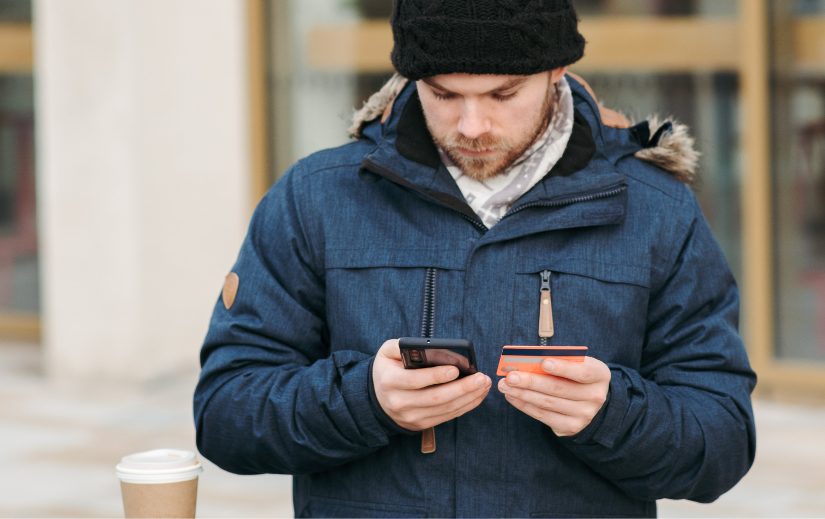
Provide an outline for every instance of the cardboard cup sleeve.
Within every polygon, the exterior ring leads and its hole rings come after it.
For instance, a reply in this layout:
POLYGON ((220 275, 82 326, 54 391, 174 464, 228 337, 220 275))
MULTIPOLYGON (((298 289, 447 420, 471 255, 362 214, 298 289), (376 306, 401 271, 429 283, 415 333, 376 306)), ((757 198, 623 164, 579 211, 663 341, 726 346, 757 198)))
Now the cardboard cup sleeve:
POLYGON ((198 476, 204 471, 194 452, 171 449, 157 449, 155 450, 125 456, 116 467, 116 476, 120 478, 125 518, 194 518, 196 510, 198 476))

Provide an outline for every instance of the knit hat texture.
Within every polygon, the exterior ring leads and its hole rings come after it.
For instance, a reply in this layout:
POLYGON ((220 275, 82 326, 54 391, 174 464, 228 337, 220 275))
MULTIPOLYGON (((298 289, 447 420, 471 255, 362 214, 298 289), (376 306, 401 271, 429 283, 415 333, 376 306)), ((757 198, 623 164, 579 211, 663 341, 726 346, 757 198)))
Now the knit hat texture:
POLYGON ((585 41, 577 28, 578 18, 569 0, 395 0, 391 23, 394 39, 394 46, 391 57, 395 69, 406 78, 414 80, 437 75, 455 73, 530 75, 572 64, 583 57, 585 41))

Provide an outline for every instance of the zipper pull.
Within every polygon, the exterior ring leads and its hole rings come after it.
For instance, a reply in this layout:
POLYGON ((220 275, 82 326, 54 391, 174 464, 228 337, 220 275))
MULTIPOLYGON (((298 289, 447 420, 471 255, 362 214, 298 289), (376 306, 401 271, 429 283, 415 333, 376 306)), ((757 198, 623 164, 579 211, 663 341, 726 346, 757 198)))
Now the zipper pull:
POLYGON ((542 339, 542 345, 546 345, 546 338, 554 336, 554 329, 552 313, 552 306, 550 281, 552 272, 548 270, 541 271, 541 291, 539 325, 539 335, 542 339))
POLYGON ((436 448, 436 443, 434 431, 434 426, 422 431, 421 452, 425 454, 429 454, 435 452, 436 448))

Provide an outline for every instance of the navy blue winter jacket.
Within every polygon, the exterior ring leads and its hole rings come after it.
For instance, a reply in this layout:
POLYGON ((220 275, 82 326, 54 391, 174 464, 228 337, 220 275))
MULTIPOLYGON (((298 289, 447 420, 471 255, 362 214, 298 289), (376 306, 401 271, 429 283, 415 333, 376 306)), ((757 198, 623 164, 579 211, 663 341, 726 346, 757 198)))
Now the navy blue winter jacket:
POLYGON ((239 278, 237 297, 229 310, 218 300, 201 355, 203 371, 193 400, 199 450, 225 470, 240 474, 293 473, 295 516, 576 517, 656 516, 655 499, 676 497, 709 503, 736 484, 751 466, 756 448, 750 394, 756 382, 737 331, 739 300, 736 283, 690 189, 660 169, 632 156, 649 143, 643 131, 606 127, 601 123, 596 104, 580 84, 570 77, 576 111, 573 136, 561 161, 490 230, 481 223, 442 164, 426 128, 414 83, 407 84, 397 97, 387 122, 372 121, 358 141, 313 155, 296 163, 259 203, 233 271, 239 278), (371 378, 372 359, 386 339, 419 335, 423 313, 434 312, 433 336, 472 339, 481 372, 494 376, 502 345, 537 345, 541 271, 550 270, 555 330, 549 345, 588 345, 590 355, 608 364, 612 377, 607 401, 592 423, 574 437, 559 438, 547 426, 515 409, 494 387, 478 409, 436 427, 437 451, 422 455, 420 437, 395 425, 376 403, 371 378), (422 303, 428 271, 435 279, 433 303, 422 303))

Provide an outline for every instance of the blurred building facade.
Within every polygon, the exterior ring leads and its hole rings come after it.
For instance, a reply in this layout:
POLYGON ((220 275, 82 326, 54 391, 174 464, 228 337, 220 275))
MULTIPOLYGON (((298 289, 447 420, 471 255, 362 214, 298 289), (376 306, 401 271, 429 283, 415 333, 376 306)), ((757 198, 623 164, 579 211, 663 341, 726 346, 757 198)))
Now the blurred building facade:
MULTIPOLYGON (((345 143, 348 115, 391 75, 389 14, 393 0, 72 0, 33 0, 0 0, 0 335, 40 337, 47 351, 48 370, 56 377, 125 377, 145 379, 196 367, 197 351, 221 282, 231 266, 253 205, 294 161, 317 150, 345 143), (15 40, 18 51, 1 43, 15 40)), ((700 180, 694 190, 738 280, 743 295, 742 330, 764 394, 825 394, 825 0, 572 0, 582 18, 581 30, 588 42, 585 59, 571 68, 589 82, 603 103, 640 121, 651 114, 672 115, 691 126, 702 154, 700 180)))
POLYGON ((39 338, 44 347, 45 371, 54 379, 102 379, 141 381, 198 369, 198 350, 224 277, 237 254, 250 213, 250 176, 247 17, 246 3, 234 1, 96 0, 51 1, 1 0, 0 16, 10 13, 0 26, 0 61, 5 65, 0 82, 0 195, 3 204, 0 215, 0 330, 8 336, 39 338))

